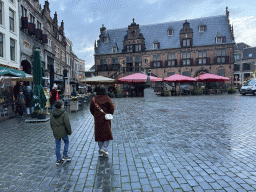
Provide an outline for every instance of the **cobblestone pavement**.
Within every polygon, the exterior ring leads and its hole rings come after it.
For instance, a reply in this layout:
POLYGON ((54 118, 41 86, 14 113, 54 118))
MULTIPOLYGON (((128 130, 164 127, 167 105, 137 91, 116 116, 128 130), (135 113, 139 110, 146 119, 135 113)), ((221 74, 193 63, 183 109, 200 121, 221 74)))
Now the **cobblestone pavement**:
POLYGON ((215 95, 211 96, 158 97, 158 102, 145 103, 143 98, 123 98, 113 99, 116 108, 112 127, 114 139, 110 146, 110 157, 98 157, 98 148, 94 138, 94 120, 87 107, 84 111, 69 114, 73 130, 70 140, 69 154, 72 158, 71 163, 65 163, 60 166, 55 166, 55 142, 48 122, 35 124, 24 123, 24 119, 14 118, 0 122, 0 191, 48 191, 105 191, 196 191, 256 191, 256 121, 255 117, 256 111, 256 97, 252 96, 228 95, 215 95))

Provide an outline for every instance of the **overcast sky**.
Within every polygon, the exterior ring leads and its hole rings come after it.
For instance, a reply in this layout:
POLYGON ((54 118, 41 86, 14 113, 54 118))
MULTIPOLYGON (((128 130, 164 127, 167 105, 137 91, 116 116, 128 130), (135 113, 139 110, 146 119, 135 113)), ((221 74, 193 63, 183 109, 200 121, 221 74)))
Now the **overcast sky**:
MULTIPOLYGON (((87 70, 94 64, 94 41, 98 39, 100 34, 100 29, 103 23, 107 29, 111 29, 128 27, 132 22, 132 18, 135 18, 135 22, 141 25, 145 25, 164 22, 206 17, 226 14, 226 7, 227 5, 230 13, 230 19, 234 26, 235 41, 238 43, 243 42, 251 46, 256 46, 256 19, 255 15, 256 11, 256 0, 169 0, 87 0, 48 0, 50 4, 51 16, 57 11, 59 24, 60 25, 61 20, 64 20, 65 34, 73 43, 73 51, 79 58, 85 60, 87 70)), ((43 9, 44 0, 40 0, 43 9)))

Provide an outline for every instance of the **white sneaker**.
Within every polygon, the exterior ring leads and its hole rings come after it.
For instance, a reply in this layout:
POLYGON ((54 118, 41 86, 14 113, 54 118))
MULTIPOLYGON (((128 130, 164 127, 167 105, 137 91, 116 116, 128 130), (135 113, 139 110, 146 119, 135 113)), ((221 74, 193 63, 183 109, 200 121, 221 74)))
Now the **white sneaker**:
POLYGON ((101 153, 100 152, 99 157, 103 157, 103 153, 101 153))
POLYGON ((102 149, 99 151, 105 155, 106 155, 110 154, 102 149))

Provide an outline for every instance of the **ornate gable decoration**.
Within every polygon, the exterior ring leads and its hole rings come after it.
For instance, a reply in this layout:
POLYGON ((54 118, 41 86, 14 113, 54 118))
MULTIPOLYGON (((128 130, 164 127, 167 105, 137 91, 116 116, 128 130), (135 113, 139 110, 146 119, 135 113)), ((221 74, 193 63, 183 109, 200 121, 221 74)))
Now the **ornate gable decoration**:
POLYGON ((127 35, 124 36, 124 42, 123 46, 124 46, 123 52, 135 52, 144 51, 145 49, 145 40, 142 33, 140 33, 139 24, 136 24, 133 18, 133 22, 128 26, 127 35))

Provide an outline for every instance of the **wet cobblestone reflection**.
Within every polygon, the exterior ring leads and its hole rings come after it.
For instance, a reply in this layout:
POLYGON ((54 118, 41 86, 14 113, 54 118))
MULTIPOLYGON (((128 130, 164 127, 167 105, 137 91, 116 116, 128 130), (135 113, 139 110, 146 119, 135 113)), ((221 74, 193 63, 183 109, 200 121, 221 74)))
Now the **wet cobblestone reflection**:
POLYGON ((121 98, 113 99, 116 108, 112 125, 114 140, 110 143, 109 158, 98 157, 98 147, 93 137, 94 130, 93 117, 89 112, 87 107, 84 111, 69 114, 73 130, 70 140, 69 156, 73 159, 70 163, 65 163, 60 166, 55 166, 55 142, 48 122, 35 124, 24 123, 24 119, 11 119, 0 122, 0 191, 110 191, 204 191, 208 190, 243 191, 256 191, 256 122, 255 118, 256 110, 256 97, 235 95, 214 95, 212 96, 158 97, 158 102, 145 103, 143 98, 121 98))

